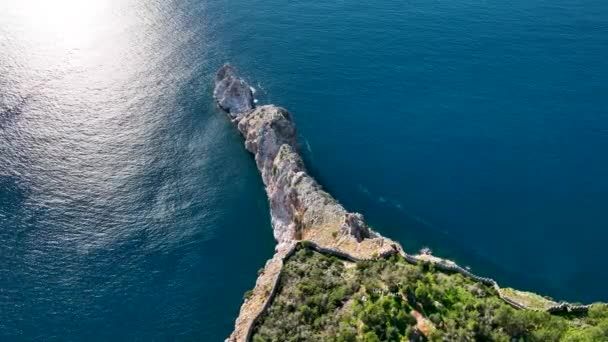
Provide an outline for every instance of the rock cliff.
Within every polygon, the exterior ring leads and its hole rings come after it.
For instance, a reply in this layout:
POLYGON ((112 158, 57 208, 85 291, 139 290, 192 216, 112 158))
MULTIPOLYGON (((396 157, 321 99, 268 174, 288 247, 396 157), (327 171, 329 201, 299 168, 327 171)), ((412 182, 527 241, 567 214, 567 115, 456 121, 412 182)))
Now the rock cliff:
POLYGON ((360 213, 349 213, 308 174, 298 150, 297 133, 292 116, 286 109, 272 105, 256 107, 250 86, 238 74, 235 68, 226 63, 217 73, 215 81, 214 97, 219 106, 231 119, 245 139, 245 146, 254 156, 269 198, 272 228, 277 245, 275 257, 269 261, 258 281, 251 297, 243 306, 233 334, 229 340, 240 341, 244 339, 244 327, 248 325, 247 318, 255 316, 255 312, 261 310, 260 304, 267 295, 270 285, 281 269, 276 265, 281 262, 282 255, 294 241, 305 240, 313 241, 321 246, 341 250, 361 258, 368 258, 395 249, 396 244, 371 230, 360 213))
POLYGON ((350 245, 364 253, 366 245, 375 247, 384 245, 387 240, 369 229, 361 214, 348 212, 309 175, 299 154, 297 140, 297 133, 292 116, 286 109, 272 105, 255 107, 250 87, 237 73, 234 67, 226 63, 218 72, 215 81, 214 96, 220 108, 227 113, 245 139, 245 146, 254 156, 268 195, 270 205, 272 225, 275 238, 279 245, 302 239, 318 240, 326 244, 350 245))
POLYGON ((214 97, 219 106, 234 119, 241 113, 245 113, 254 108, 254 101, 253 94, 250 87, 242 78, 238 77, 235 69, 230 65, 226 63, 217 73, 215 79, 214 97))

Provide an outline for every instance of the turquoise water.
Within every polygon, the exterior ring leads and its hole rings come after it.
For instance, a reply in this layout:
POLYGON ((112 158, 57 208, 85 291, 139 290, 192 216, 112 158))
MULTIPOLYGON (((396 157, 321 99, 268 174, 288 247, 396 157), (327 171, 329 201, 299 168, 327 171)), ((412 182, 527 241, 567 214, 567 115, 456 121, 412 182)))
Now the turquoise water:
POLYGON ((272 254, 273 244, 265 195, 253 161, 230 122, 215 110, 210 97, 212 73, 226 60, 235 63, 259 91, 261 101, 282 104, 294 113, 307 163, 313 175, 349 209, 363 212, 376 229, 413 250, 426 246, 504 284, 577 301, 607 300, 608 275, 597 272, 608 255, 606 250, 608 143, 608 4, 601 1, 542 0, 502 2, 391 2, 239 0, 140 1, 4 1, 0 2, 0 340, 221 340, 230 332, 244 291, 253 286, 257 271, 272 254))

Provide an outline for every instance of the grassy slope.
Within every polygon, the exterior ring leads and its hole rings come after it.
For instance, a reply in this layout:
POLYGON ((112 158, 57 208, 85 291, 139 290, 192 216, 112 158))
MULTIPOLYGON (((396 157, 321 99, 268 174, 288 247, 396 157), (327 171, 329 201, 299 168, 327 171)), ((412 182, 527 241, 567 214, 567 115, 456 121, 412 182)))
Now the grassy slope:
POLYGON ((498 298, 494 289, 474 282, 458 274, 445 274, 423 266, 412 266, 397 256, 390 259, 353 264, 301 248, 284 266, 281 277, 281 288, 273 303, 256 328, 253 341, 393 341, 410 340, 451 341, 520 341, 608 341, 608 308, 604 306, 594 306, 586 317, 559 317, 540 312, 515 310, 498 298))

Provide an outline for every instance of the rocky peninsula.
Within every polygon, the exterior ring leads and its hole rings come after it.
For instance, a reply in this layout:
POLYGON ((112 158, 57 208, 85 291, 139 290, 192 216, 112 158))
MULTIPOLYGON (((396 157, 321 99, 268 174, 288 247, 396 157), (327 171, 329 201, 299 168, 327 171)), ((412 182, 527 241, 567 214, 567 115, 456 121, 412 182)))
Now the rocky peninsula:
MULTIPOLYGON (((253 154, 269 199, 272 229, 277 243, 275 254, 260 272, 254 289, 247 295, 235 324, 235 329, 226 341, 276 340, 284 337, 255 336, 256 331, 268 332, 273 323, 263 317, 283 311, 273 307, 273 300, 288 301, 285 317, 293 313, 299 330, 307 322, 318 330, 326 323, 329 328, 333 319, 365 302, 366 293, 392 293, 392 297, 399 297, 398 303, 406 302, 408 314, 402 320, 411 320, 411 326, 403 326, 401 334, 411 340, 433 339, 440 334, 447 334, 442 327, 448 324, 429 314, 433 306, 438 313, 445 305, 435 307, 437 300, 426 305, 418 295, 421 278, 410 280, 411 286, 402 287, 402 282, 384 281, 376 285, 359 285, 366 280, 352 283, 353 277, 361 277, 359 273, 342 279, 338 274, 348 274, 355 265, 357 270, 367 263, 377 264, 391 260, 398 265, 402 261, 404 266, 377 268, 378 279, 391 278, 390 273, 398 274, 407 268, 406 274, 418 274, 417 267, 421 267, 420 277, 430 274, 438 279, 434 284, 450 279, 478 298, 495 298, 511 310, 527 310, 552 317, 551 313, 586 316, 591 306, 559 304, 543 297, 510 289, 502 289, 491 279, 477 276, 448 260, 438 258, 426 253, 411 255, 405 253, 399 244, 373 231, 367 224, 361 214, 349 212, 319 185, 307 172, 299 152, 296 128, 291 113, 285 109, 274 105, 256 106, 252 89, 231 64, 225 64, 216 74, 213 95, 220 109, 225 112, 244 138, 246 149, 253 154), (341 284, 341 294, 331 308, 337 311, 333 314, 327 309, 329 300, 319 293, 319 303, 295 307, 296 300, 287 295, 309 290, 316 294, 314 289, 302 290, 298 288, 306 279, 308 267, 301 266, 310 261, 310 267, 320 264, 335 268, 334 276, 340 281, 331 280, 328 290, 341 284), (311 305, 315 306, 317 318, 314 322, 306 320, 306 310, 311 305), (333 258, 341 262, 326 261, 322 258, 333 258), (348 291, 342 286, 348 283, 348 291), (401 287, 403 294, 398 296, 401 287)), ((352 341, 368 339, 391 340, 390 336, 377 337, 381 332, 375 333, 350 316, 339 324, 352 341)), ((307 335, 302 331, 299 340, 318 340, 322 335, 307 335)), ((321 269, 315 279, 325 279, 321 269)), ((608 310, 606 310, 606 322, 608 325, 608 310)), ((334 334, 343 334, 342 329, 334 334)), ((584 317, 580 321, 587 324, 584 317)))

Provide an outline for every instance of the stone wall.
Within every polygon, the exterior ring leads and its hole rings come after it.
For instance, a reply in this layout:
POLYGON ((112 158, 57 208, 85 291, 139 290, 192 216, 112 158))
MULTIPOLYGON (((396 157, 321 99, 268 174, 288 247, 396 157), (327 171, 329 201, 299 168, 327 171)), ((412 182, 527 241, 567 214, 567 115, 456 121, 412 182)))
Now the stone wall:
MULTIPOLYGON (((482 277, 473 274, 469 271, 453 263, 439 262, 430 262, 418 256, 411 255, 406 253, 401 249, 397 247, 374 258, 360 258, 343 251, 331 248, 327 248, 320 246, 314 242, 308 241, 297 241, 290 249, 283 259, 283 265, 300 248, 307 248, 316 252, 329 256, 334 256, 347 261, 351 262, 374 261, 390 257, 392 255, 399 254, 408 262, 415 265, 422 263, 430 263, 434 265, 435 269, 448 273, 458 273, 472 280, 494 288, 502 300, 509 305, 517 309, 524 310, 532 310, 524 305, 502 295, 499 286, 496 281, 490 278, 482 277)), ((273 285, 272 290, 263 308, 251 322, 247 330, 247 336, 245 341, 250 342, 257 324, 261 318, 271 306, 274 299, 278 292, 279 288, 281 273, 276 278, 273 285)), ((567 303, 562 303, 545 310, 552 314, 575 313, 585 314, 592 305, 574 305, 567 303)))
MULTIPOLYGON (((256 325, 261 317, 263 316, 270 307, 279 289, 280 279, 281 281, 282 272, 279 272, 274 281, 270 292, 267 299, 257 315, 252 319, 248 326, 246 330, 245 341, 251 341, 256 325)), ((299 247, 297 243, 292 245, 286 253, 282 260, 283 265, 296 252, 299 247)))

